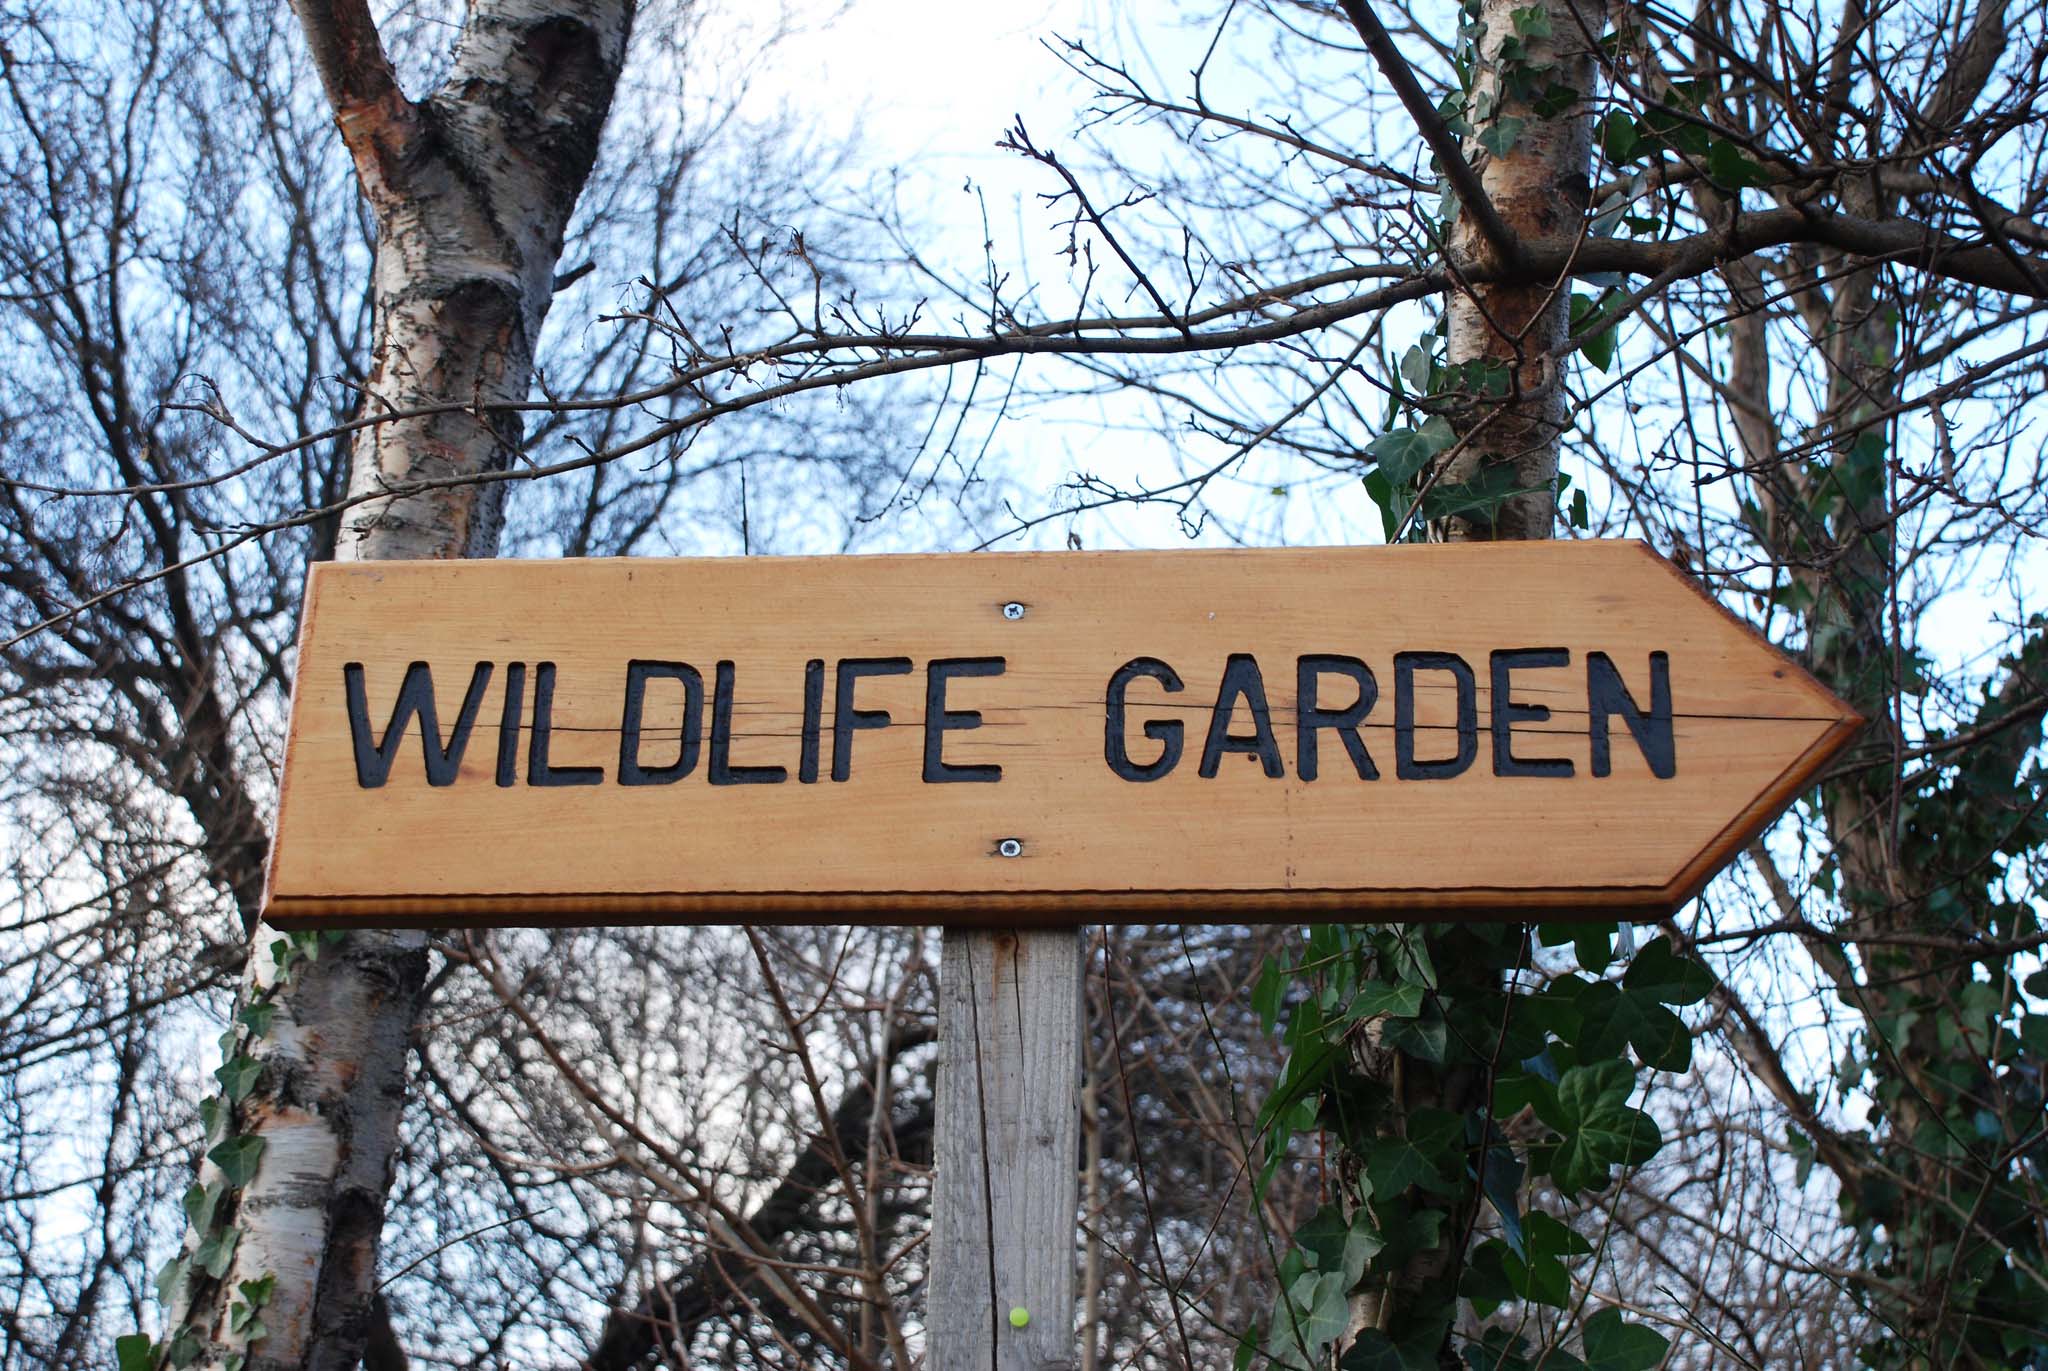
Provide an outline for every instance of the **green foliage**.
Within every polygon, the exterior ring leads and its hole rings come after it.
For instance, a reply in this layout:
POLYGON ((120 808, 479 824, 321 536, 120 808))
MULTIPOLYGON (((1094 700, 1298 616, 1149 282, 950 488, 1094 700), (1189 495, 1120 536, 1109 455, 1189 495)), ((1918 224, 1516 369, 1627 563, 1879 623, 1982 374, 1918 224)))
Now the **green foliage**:
POLYGON ((244 1134, 227 1139, 210 1150, 207 1156, 221 1171, 229 1188, 239 1190, 252 1179, 266 1146, 266 1140, 259 1135, 244 1134))
POLYGON ((1613 323, 1625 300, 1626 293, 1617 288, 1608 288, 1597 299, 1582 292, 1573 294, 1570 302, 1569 331, 1587 362, 1603 373, 1610 371, 1614 363, 1618 341, 1613 323))
MULTIPOLYGON (((1535 952, 1518 926, 1318 926, 1262 970, 1255 995, 1268 1022, 1283 1022, 1284 1067, 1257 1119, 1265 1149, 1254 1183, 1262 1194, 1282 1165, 1297 1164, 1294 1140, 1310 1131, 1342 1162, 1324 1184, 1335 1197, 1298 1229, 1280 1267, 1280 1294, 1262 1334, 1240 1347, 1240 1364, 1326 1365, 1352 1296, 1397 1285, 1406 1292, 1382 1327, 1340 1351, 1339 1367, 1435 1367, 1462 1309, 1527 1328, 1516 1307, 1572 1308, 1571 1266, 1594 1249, 1551 1205, 1598 1194, 1660 1150, 1662 1131, 1637 1099, 1644 1073, 1689 1061, 1691 1033, 1675 1011, 1706 997, 1715 979, 1660 936, 1616 965, 1612 924, 1545 929, 1584 955, 1576 971, 1549 953, 1541 987, 1523 974, 1535 952), (1360 1065, 1375 1053, 1401 1055, 1403 1098, 1360 1065), (1446 1083, 1490 1078, 1493 1090, 1460 1094, 1446 1083), (1416 1290, 1417 1263, 1449 1272, 1416 1290)), ((1562 1346, 1568 1327, 1536 1352, 1503 1334, 1458 1349, 1471 1365, 1629 1368, 1665 1341, 1654 1332, 1599 1313, 1577 1330, 1581 1351, 1562 1346)))
MULTIPOLYGON (((1903 941, 1870 940, 1865 974, 1840 997, 1863 1024, 1840 1065, 1838 1089, 1871 1100, 1869 1127, 1835 1140, 1852 1159, 1841 1185, 1841 1220, 1855 1234, 1870 1281, 1858 1290, 1883 1333, 1862 1349, 1865 1362, 1880 1369, 1933 1365, 2048 1366, 2048 1245, 2039 1190, 2048 1167, 2044 1062, 2048 1062, 2048 977, 2029 950, 2043 934, 2037 896, 2014 876, 2048 846, 2048 781, 2034 752, 2042 734, 2037 705, 2027 703, 2048 673, 2048 619, 2035 618, 2020 653, 1999 674, 2017 693, 1990 684, 1957 733, 1988 740, 1958 751, 1937 731, 1925 743, 1940 763, 1909 773, 1899 798, 1896 867, 1914 882, 1902 893, 1866 889, 1854 878, 1825 878, 1852 920, 1908 933, 1903 941)), ((1853 438, 1822 467, 1831 480, 1817 488, 1816 505, 1832 517, 1881 479, 1886 446, 1873 429, 1853 438)), ((1871 661, 1847 634, 1827 638, 1823 668, 1849 693, 1911 691, 1915 662, 1871 661)), ((1887 772, 1875 798, 1847 784, 1825 797, 1829 807, 1889 804, 1887 772)), ((1804 1171, 1819 1161, 1815 1140, 1798 1134, 1789 1141, 1804 1171)))
POLYGON ((1586 1320, 1583 1331, 1584 1363, 1588 1371, 1650 1371, 1661 1364, 1669 1347, 1668 1339, 1647 1326, 1626 1324, 1618 1310, 1610 1308, 1597 1311, 1586 1320))
POLYGON ((1478 137, 1479 144, 1495 157, 1506 157, 1514 146, 1525 124, 1525 120, 1512 116, 1502 116, 1490 122, 1478 137))
MULTIPOLYGON (((240 1371, 247 1358, 240 1352, 222 1349, 198 1330, 205 1320, 194 1292, 217 1288, 230 1274, 242 1232, 234 1222, 240 1192, 254 1178, 267 1145, 262 1136, 237 1132, 237 1107, 252 1094, 263 1072, 252 1047, 270 1034, 275 1022, 278 995, 291 985, 297 969, 317 961, 323 949, 338 943, 346 934, 330 931, 296 933, 274 940, 268 949, 277 973, 270 985, 256 992, 218 1039, 223 1063, 214 1073, 222 1092, 201 1100, 200 1113, 210 1161, 222 1173, 218 1181, 190 1184, 180 1203, 191 1233, 186 1250, 162 1266, 155 1280, 158 1301, 175 1319, 192 1312, 199 1315, 160 1344, 140 1332, 116 1340, 118 1371, 155 1371, 194 1364, 210 1347, 219 1352, 223 1371, 240 1371)), ((269 1335, 259 1314, 275 1291, 275 1273, 237 1283, 240 1298, 230 1302, 226 1326, 230 1337, 246 1347, 269 1335)))

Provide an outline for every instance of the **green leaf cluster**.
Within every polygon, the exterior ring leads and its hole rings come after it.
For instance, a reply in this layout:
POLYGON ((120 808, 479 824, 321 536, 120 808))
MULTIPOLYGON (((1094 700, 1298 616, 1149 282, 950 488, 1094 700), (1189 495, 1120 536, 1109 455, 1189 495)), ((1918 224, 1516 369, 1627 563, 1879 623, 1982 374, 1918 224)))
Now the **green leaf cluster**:
POLYGON ((1536 1353, 1511 1339, 1488 1339, 1452 1350, 1450 1330, 1521 1307, 1570 1308, 1571 1266, 1593 1250, 1557 1205, 1598 1194, 1659 1152, 1664 1135, 1642 1098, 1646 1075, 1689 1065, 1691 1032, 1679 1011, 1705 1000, 1716 983, 1710 972, 1659 936, 1626 958, 1614 956, 1615 925, 1567 924, 1531 932, 1516 926, 1317 926, 1263 968, 1252 997, 1263 1022, 1281 1032, 1286 1061, 1256 1120, 1264 1144, 1254 1184, 1262 1196, 1283 1167, 1305 1166, 1295 1142, 1308 1133, 1345 1160, 1337 1175, 1323 1177, 1330 1200, 1299 1228, 1280 1265, 1273 1310, 1240 1344, 1240 1367, 1268 1358, 1271 1365, 1363 1367, 1435 1367, 1446 1350, 1460 1351, 1471 1365, 1624 1367, 1664 1340, 1652 1330, 1598 1314, 1574 1331, 1553 1318, 1556 1334, 1536 1353), (1380 1288, 1449 1250, 1449 1277, 1417 1295, 1408 1281, 1388 1323, 1348 1346, 1339 1346, 1353 1297, 1380 1288), (1386 1082, 1361 1070, 1361 1055, 1398 1052, 1406 1070, 1438 1080, 1492 1079, 1492 1090, 1468 1098, 1396 1099, 1386 1082), (1553 971, 1541 985, 1522 973, 1534 959, 1553 971), (1574 949, 1576 969, 1559 963, 1565 945, 1574 949))

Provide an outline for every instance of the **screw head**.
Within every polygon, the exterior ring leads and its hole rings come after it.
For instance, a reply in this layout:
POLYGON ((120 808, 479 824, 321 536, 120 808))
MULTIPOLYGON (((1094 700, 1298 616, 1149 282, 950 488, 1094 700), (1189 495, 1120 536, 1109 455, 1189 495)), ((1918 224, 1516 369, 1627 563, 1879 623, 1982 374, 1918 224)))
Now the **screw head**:
POLYGON ((1001 839, 997 845, 997 851, 1002 857, 1009 858, 1021 857, 1023 845, 1019 839, 1012 837, 1001 839))
POLYGON ((1012 601, 1005 603, 1002 607, 1002 614, 1005 619, 1013 621, 1022 619, 1026 612, 1026 606, 1019 602, 1012 601))

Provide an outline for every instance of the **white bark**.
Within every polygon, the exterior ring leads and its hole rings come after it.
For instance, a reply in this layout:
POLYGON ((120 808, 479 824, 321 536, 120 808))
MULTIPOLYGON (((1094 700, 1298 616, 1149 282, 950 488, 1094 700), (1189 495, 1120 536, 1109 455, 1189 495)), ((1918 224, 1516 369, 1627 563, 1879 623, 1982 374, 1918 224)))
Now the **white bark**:
MULTIPOLYGON (((466 409, 366 428, 356 441, 351 490, 366 494, 394 481, 470 477, 504 469, 521 442, 518 417, 486 414, 481 405, 525 399, 566 225, 591 167, 631 31, 633 0, 471 0, 448 81, 418 103, 399 93, 363 0, 294 0, 378 227, 374 280, 377 327, 365 412, 395 414, 454 402, 466 409)), ((355 1367, 371 1322, 379 1242, 403 1109, 408 1046, 426 966, 425 934, 357 931, 294 970, 269 1033, 249 1047, 263 1071, 230 1126, 267 1143, 255 1177, 222 1211, 242 1234, 225 1281, 190 1280, 174 1324, 212 1341, 211 1364, 244 1350, 249 1370, 355 1367), (262 1320, 269 1336, 245 1350, 228 1325, 241 1282, 277 1278, 262 1320)), ((355 560, 491 555, 496 543, 502 485, 466 485, 356 506, 339 539, 338 557, 355 560)), ((256 932, 247 993, 269 983, 276 932, 256 932)))
MULTIPOLYGON (((1563 383, 1571 285, 1568 278, 1525 285, 1483 284, 1452 292, 1449 302, 1447 359, 1454 364, 1484 359, 1509 367, 1512 387, 1507 402, 1476 398, 1455 426, 1468 439, 1437 480, 1444 487, 1471 481, 1484 466, 1511 464, 1519 492, 1496 511, 1454 516, 1436 531, 1448 540, 1548 538, 1555 515, 1554 483, 1567 413, 1563 383)), ((1472 101, 1497 104, 1487 121, 1475 120, 1464 149, 1502 222, 1533 253, 1566 253, 1580 237, 1591 190, 1591 122, 1587 108, 1598 79, 1592 44, 1605 23, 1601 7, 1587 0, 1542 0, 1550 36, 1522 39, 1528 66, 1550 68, 1535 84, 1540 91, 1552 83, 1578 92, 1578 101, 1550 118, 1538 117, 1528 100, 1511 97, 1504 79, 1500 47, 1518 34, 1512 17, 1529 0, 1483 0, 1479 19, 1484 28, 1472 101), (1520 131, 1503 155, 1482 148, 1479 137, 1509 119, 1520 120, 1520 131)), ((1451 262, 1462 267, 1498 265, 1498 257, 1468 213, 1454 222, 1447 246, 1451 262)))

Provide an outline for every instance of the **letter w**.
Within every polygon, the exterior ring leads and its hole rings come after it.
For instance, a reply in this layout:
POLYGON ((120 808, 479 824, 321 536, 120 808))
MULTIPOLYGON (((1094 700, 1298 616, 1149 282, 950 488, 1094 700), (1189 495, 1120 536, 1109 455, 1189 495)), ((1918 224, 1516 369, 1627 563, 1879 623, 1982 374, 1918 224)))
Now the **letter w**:
POLYGON ((477 662, 452 737, 444 744, 440 732, 430 665, 418 660, 409 665, 382 740, 372 743, 363 663, 349 662, 343 667, 353 751, 360 788, 380 788, 386 783, 410 721, 416 714, 420 721, 426 775, 430 785, 440 787, 453 784, 494 667, 490 661, 477 662))

